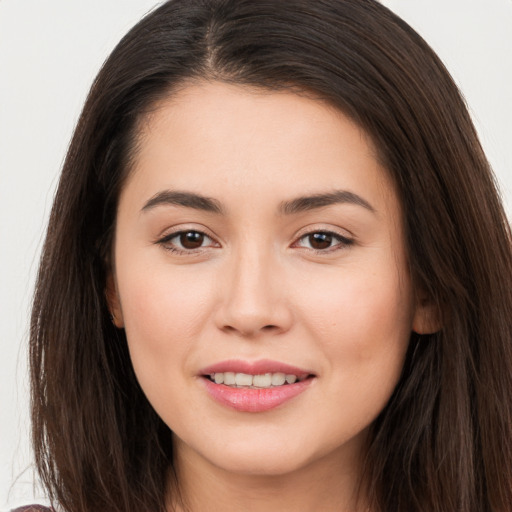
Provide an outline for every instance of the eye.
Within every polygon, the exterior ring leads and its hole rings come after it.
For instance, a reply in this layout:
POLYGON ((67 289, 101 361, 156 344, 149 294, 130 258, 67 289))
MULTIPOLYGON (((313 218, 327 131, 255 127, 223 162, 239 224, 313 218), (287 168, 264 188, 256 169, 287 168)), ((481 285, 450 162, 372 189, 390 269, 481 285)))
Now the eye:
POLYGON ((175 252, 184 253, 189 252, 208 247, 216 246, 216 242, 210 237, 201 231, 193 230, 184 230, 169 234, 157 242, 165 247, 165 249, 175 252))
POLYGON ((295 245, 297 246, 316 251, 328 252, 330 250, 341 249, 353 244, 353 240, 335 233, 327 231, 319 231, 306 234, 299 238, 295 245))

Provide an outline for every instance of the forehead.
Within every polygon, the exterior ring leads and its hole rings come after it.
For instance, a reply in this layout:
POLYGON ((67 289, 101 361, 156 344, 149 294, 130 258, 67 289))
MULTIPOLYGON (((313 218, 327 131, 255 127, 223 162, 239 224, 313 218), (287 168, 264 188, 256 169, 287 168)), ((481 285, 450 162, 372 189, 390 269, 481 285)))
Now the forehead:
POLYGON ((252 196, 259 192, 269 199, 274 196, 279 200, 333 188, 376 196, 395 197, 394 188, 387 171, 379 163, 375 147, 368 135, 339 110, 324 102, 305 95, 284 91, 278 92, 216 82, 200 82, 183 87, 158 103, 144 117, 138 125, 138 141, 132 172, 127 184, 139 187, 146 196, 162 188, 185 189, 220 197, 235 189, 239 192, 249 190, 252 196))

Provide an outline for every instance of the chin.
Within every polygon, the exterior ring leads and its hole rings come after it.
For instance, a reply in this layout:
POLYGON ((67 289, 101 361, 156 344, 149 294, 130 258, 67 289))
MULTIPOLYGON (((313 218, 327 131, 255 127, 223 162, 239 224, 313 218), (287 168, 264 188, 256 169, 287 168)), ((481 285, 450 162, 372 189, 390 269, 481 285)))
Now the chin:
POLYGON ((314 457, 315 449, 308 450, 304 442, 290 436, 272 435, 241 435, 241 432, 232 431, 221 439, 215 436, 206 439, 196 444, 193 439, 175 439, 180 446, 177 451, 190 461, 194 460, 198 463, 202 458, 204 462, 234 475, 247 476, 275 476, 289 474, 307 465, 314 457))
POLYGON ((245 437, 241 436, 237 437, 236 432, 233 432, 228 441, 217 445, 210 443, 203 454, 214 465, 234 474, 250 476, 275 476, 291 474, 309 466, 320 460, 324 460, 332 453, 337 452, 339 447, 328 444, 315 445, 314 436, 294 436, 289 434, 284 436, 277 434, 245 437))
POLYGON ((226 457, 223 457, 220 466, 225 471, 242 476, 272 476, 274 477, 289 474, 299 470, 308 464, 308 460, 305 459, 304 454, 295 454, 284 451, 269 453, 267 451, 247 449, 244 453, 230 454, 226 457))

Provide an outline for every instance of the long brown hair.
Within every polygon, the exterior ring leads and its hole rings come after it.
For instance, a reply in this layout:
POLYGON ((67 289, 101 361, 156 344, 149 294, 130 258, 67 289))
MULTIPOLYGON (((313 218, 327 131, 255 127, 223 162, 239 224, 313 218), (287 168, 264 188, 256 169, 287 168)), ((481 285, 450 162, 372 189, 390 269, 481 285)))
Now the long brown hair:
POLYGON ((333 104, 360 125, 374 141, 382 163, 393 178, 403 207, 409 260, 414 283, 442 313, 442 331, 426 337, 412 336, 401 380, 385 409, 372 426, 364 476, 373 510, 384 512, 509 512, 512 502, 512 253, 510 228, 498 197, 494 180, 460 93, 437 56, 409 26, 375 0, 173 0, 152 12, 126 35, 103 66, 92 87, 68 151, 54 203, 39 272, 32 316, 30 343, 33 435, 38 470, 51 498, 69 512, 128 511, 162 512, 173 466, 172 434, 148 403, 134 376, 123 331, 115 328, 110 320, 104 292, 118 197, 137 145, 137 124, 154 103, 190 79, 217 80, 266 88, 305 91, 333 104))

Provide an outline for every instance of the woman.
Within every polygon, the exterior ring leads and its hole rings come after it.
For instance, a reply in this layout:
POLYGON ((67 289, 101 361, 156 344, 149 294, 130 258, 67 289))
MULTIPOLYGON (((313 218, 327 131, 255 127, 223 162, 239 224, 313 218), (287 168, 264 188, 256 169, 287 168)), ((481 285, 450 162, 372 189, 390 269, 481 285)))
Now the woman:
POLYGON ((284 510, 506 512, 512 502, 511 357, 512 257, 510 229, 494 188, 492 176, 461 97, 441 62, 414 31, 376 1, 192 1, 170 1, 143 19, 118 45, 97 77, 76 130, 62 174, 49 225, 33 309, 31 340, 34 445, 40 474, 52 500, 67 511, 284 510))

